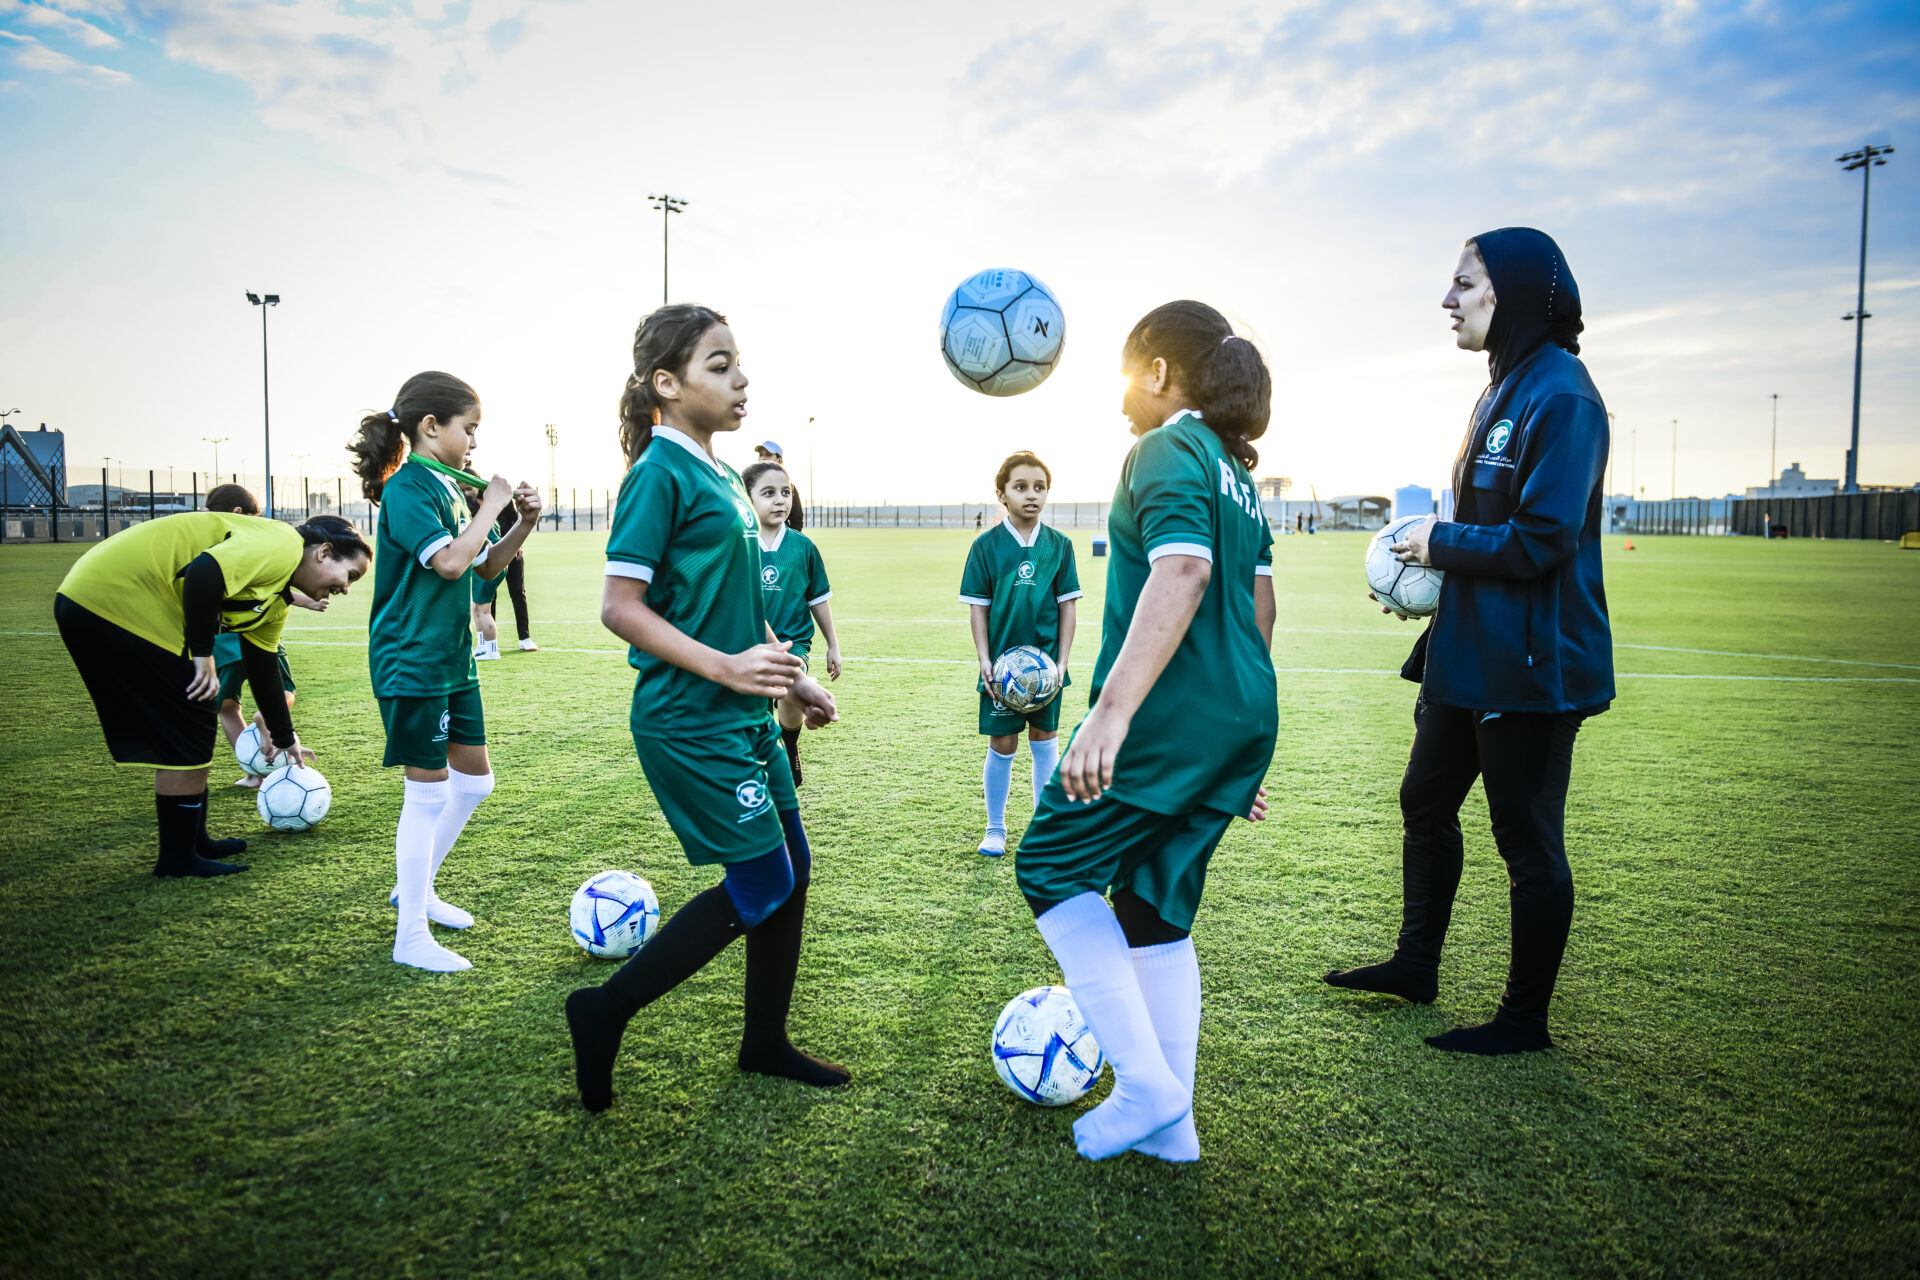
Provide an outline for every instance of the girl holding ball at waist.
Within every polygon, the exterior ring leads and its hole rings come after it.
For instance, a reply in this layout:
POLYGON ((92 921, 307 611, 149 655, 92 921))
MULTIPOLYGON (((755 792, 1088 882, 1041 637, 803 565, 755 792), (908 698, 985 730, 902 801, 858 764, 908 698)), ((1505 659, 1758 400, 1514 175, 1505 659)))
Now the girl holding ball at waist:
POLYGON ((160 853, 153 874, 164 877, 218 877, 248 869, 220 859, 245 850, 245 840, 212 840, 206 830, 207 785, 217 736, 215 638, 223 630, 241 637, 243 666, 269 734, 268 759, 311 760, 295 734, 275 655, 294 590, 318 600, 346 592, 370 567, 373 552, 346 520, 317 515, 298 527, 245 515, 203 511, 171 515, 132 527, 91 548, 70 570, 54 598, 54 620, 95 705, 115 764, 154 770, 160 853))
POLYGON ((1039 522, 1051 488, 1051 471, 1037 456, 1024 450, 1005 459, 997 472, 994 488, 1008 516, 977 537, 969 549, 958 600, 967 606, 979 670, 979 732, 990 739, 982 775, 987 825, 977 852, 992 858, 1006 852, 1005 811, 1020 734, 1025 730, 1032 759, 1032 782, 1035 805, 1058 762, 1057 736, 1077 618, 1077 600, 1081 597, 1072 542, 1066 535, 1039 522), (1036 648, 1052 657, 1060 669, 1062 691, 1040 709, 1023 715, 1000 703, 993 695, 993 667, 999 656, 1021 644, 1036 648))
POLYGON ((392 956, 396 963, 441 973, 468 969, 471 962, 433 940, 428 921, 463 930, 475 922, 469 913, 440 899, 434 888, 436 874, 475 809, 494 788, 470 626, 471 576, 498 577, 536 525, 542 501, 536 489, 495 476, 486 484, 478 513, 468 521, 460 487, 478 482, 459 468, 473 447, 481 417, 480 401, 471 386, 447 373, 426 371, 407 380, 388 411, 366 415, 350 448, 367 498, 380 504, 376 538, 383 549, 375 579, 368 649, 372 686, 386 730, 385 766, 405 766, 404 794, 396 831, 396 887, 389 899, 399 910, 392 956), (505 539, 493 539, 495 518, 511 502, 523 519, 505 539))
MULTIPOLYGON (((841 658, 830 603, 832 592, 822 557, 813 541, 800 532, 804 518, 793 493, 791 481, 781 461, 761 461, 749 466, 741 478, 759 519, 760 581, 767 622, 778 639, 791 643, 790 653, 807 665, 816 624, 827 641, 825 674, 836 682, 841 672, 841 658)), ((798 749, 805 709, 791 692, 776 705, 776 716, 796 789, 803 777, 798 749)))
POLYGON ((1401 673, 1421 686, 1414 707, 1415 735, 1401 788, 1403 914, 1395 953, 1384 962, 1325 975, 1331 985, 1400 996, 1421 1004, 1436 1000, 1438 965, 1464 863, 1459 809, 1477 776, 1484 784, 1495 841, 1509 873, 1512 952, 1506 990, 1492 1020, 1426 1038, 1442 1050, 1496 1056, 1551 1047, 1546 1017, 1571 927, 1574 897, 1563 826, 1575 738, 1584 717, 1606 710, 1615 695, 1600 546, 1609 428, 1603 402, 1577 355, 1583 325, 1578 287, 1556 242, 1533 228, 1504 228, 1466 242, 1442 305, 1451 314, 1458 348, 1488 354, 1490 381, 1475 407, 1454 468, 1455 514, 1451 522, 1415 525, 1393 549, 1403 561, 1445 571, 1437 612, 1401 673))
POLYGON ((1124 411, 1139 439, 1124 463, 1109 520, 1110 554, 1102 644, 1091 682, 1090 704, 1015 856, 1018 883, 1083 1015, 1116 1074, 1110 1097, 1074 1123, 1075 1146, 1091 1160, 1132 1150, 1170 1161, 1195 1161, 1201 1152, 1191 1114, 1200 1018, 1200 971, 1190 935, 1212 853, 1235 816, 1261 820, 1277 727, 1276 684, 1269 646, 1274 616, 1270 533, 1248 471, 1269 418, 1270 377, 1259 352, 1204 303, 1180 301, 1159 306, 1136 324, 1123 347, 1124 411))
POLYGON ((634 337, 634 367, 620 402, 622 447, 629 464, 609 535, 601 621, 628 644, 636 677, 631 712, 633 743, 648 784, 691 865, 720 865, 722 881, 689 900, 606 983, 574 990, 564 1002, 582 1104, 595 1113, 612 1105, 612 1072, 625 1028, 636 1013, 679 985, 743 934, 746 939, 744 1014, 738 1068, 823 1088, 846 1083, 848 1071, 799 1051, 788 1038, 787 1023, 797 972, 812 862, 791 775, 767 701, 793 697, 814 729, 838 719, 833 699, 766 624, 760 584, 759 521, 737 474, 713 455, 713 436, 738 429, 745 417, 747 382, 727 319, 706 307, 671 304, 645 317, 634 337))

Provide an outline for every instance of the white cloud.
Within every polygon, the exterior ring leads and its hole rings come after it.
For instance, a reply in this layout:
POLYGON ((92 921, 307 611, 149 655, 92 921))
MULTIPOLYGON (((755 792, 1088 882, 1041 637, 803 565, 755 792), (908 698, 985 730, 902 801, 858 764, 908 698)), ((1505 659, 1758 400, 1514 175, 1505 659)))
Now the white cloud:
POLYGON ((56 74, 88 75, 113 83, 131 83, 132 77, 116 69, 84 62, 49 47, 30 36, 0 29, 0 38, 12 42, 15 63, 24 68, 56 74))
POLYGON ((25 25, 53 31, 94 48, 107 48, 116 46, 119 42, 114 36, 96 26, 47 5, 26 3, 22 0, 0 0, 0 21, 11 19, 18 20, 25 25))

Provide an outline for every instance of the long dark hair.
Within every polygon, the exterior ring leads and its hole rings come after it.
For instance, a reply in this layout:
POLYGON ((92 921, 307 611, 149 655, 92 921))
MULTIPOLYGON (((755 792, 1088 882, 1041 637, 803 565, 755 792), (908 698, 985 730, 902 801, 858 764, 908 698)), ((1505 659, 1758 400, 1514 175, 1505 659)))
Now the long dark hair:
POLYGON ((480 402, 476 392, 465 381, 444 372, 426 371, 409 378, 396 396, 391 411, 368 414, 361 419, 357 434, 347 449, 354 457, 353 468, 361 480, 365 496, 371 501, 379 502, 386 481, 404 461, 403 438, 410 446, 417 438, 421 421, 430 414, 441 424, 472 410, 480 402))
POLYGON ((1180 382, 1198 403, 1203 423, 1219 437, 1225 450, 1250 470, 1257 464, 1258 454, 1250 442, 1263 436, 1270 419, 1271 378, 1262 356, 1249 340, 1234 335, 1230 323, 1215 309, 1198 301, 1180 300, 1158 306, 1136 323, 1123 348, 1123 365, 1137 369, 1157 357, 1165 360, 1180 382))
POLYGON ((710 308, 691 304, 674 304, 660 307, 642 319, 635 332, 633 344, 633 368, 620 398, 620 442, 627 466, 632 467, 651 441, 653 429, 660 422, 660 402, 653 388, 653 373, 662 369, 681 377, 693 357, 700 337, 714 325, 728 323, 725 316, 710 308))
MULTIPOLYGON (((787 472, 783 464, 769 461, 759 461, 749 466, 742 475, 742 482, 751 497, 752 488, 759 478, 769 472, 777 471, 788 477, 790 486, 792 482, 791 474, 787 472)), ((792 529, 801 531, 804 527, 804 512, 797 492, 790 504, 786 525, 792 529)))
POLYGON ((372 558, 373 551, 350 521, 338 515, 324 514, 311 517, 296 528, 305 545, 330 545, 336 555, 348 558, 372 558))

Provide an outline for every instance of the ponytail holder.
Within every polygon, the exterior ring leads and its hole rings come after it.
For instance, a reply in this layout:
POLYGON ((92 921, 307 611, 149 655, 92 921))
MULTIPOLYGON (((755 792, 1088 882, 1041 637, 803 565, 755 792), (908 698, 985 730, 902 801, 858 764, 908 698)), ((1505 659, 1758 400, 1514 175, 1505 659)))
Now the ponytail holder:
POLYGON ((1230 333, 1221 340, 1222 345, 1233 340, 1237 335, 1232 334, 1230 333))
POLYGON ((395 423, 398 424, 400 420, 399 416, 391 408, 386 412, 386 416, 395 423))

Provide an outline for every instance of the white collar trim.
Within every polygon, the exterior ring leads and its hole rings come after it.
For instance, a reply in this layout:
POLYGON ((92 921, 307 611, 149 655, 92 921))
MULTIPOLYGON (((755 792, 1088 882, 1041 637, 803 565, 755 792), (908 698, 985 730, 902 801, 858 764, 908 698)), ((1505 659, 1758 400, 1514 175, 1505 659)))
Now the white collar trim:
POLYGON ((778 552, 789 528, 784 522, 773 537, 771 545, 767 542, 765 533, 758 534, 760 547, 764 551, 771 553, 778 552))
POLYGON ((1023 539, 1009 517, 1004 517, 1002 524, 1018 544, 1024 548, 1031 548, 1035 546, 1042 526, 1042 522, 1036 521, 1031 537, 1023 539))
POLYGON ((1183 409, 1176 412, 1162 423, 1162 427, 1169 426, 1183 417, 1191 416, 1197 420, 1204 420, 1202 412, 1196 409, 1183 409))
POLYGON ((653 427, 653 434, 655 438, 667 440, 683 448, 719 474, 724 475, 724 469, 721 464, 688 435, 667 425, 662 424, 653 427))

